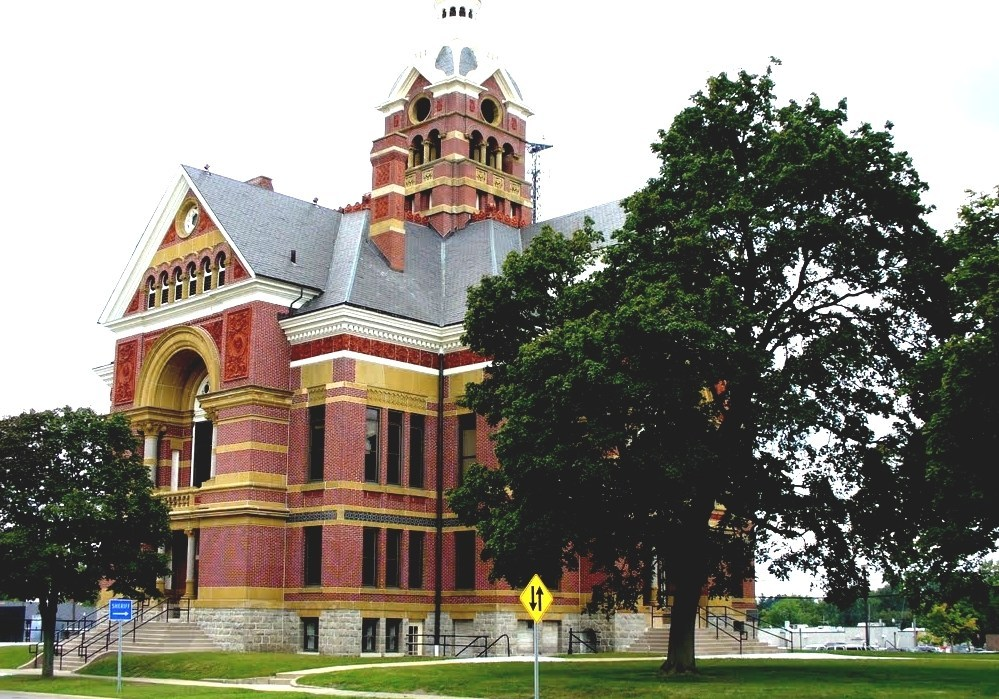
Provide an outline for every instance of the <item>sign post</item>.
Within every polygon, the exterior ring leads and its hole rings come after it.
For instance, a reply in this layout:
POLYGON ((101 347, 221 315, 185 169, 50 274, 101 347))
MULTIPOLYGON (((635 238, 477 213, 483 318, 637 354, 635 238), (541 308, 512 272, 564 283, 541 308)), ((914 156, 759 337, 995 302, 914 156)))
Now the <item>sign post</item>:
POLYGON ((552 603, 552 595, 536 573, 522 592, 519 598, 523 606, 534 622, 534 699, 539 699, 539 652, 540 638, 539 633, 540 623, 544 615, 552 603))
POLYGON ((133 601, 130 599, 120 599, 116 598, 109 601, 109 621, 115 621, 118 625, 118 646, 116 691, 120 695, 122 687, 122 624, 133 619, 133 601))

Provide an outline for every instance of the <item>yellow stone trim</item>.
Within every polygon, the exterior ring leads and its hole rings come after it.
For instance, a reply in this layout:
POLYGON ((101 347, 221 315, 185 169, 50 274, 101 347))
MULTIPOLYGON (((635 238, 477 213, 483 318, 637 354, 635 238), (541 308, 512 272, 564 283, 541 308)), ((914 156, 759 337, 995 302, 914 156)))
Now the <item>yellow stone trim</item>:
POLYGON ((396 232, 404 234, 405 230, 404 222, 402 219, 393 218, 371 223, 369 227, 369 233, 372 238, 387 232, 396 232))
POLYGON ((375 159, 387 154, 398 153, 406 154, 408 158, 409 151, 408 148, 404 148, 399 146, 390 146, 386 148, 378 151, 371 152, 370 157, 371 159, 375 159))
POLYGON ((229 474, 218 474, 210 480, 205 482, 199 490, 203 492, 213 490, 241 487, 276 489, 284 489, 287 483, 287 477, 281 474, 253 471, 245 471, 229 474))
MULTIPOLYGON (((181 239, 176 243, 160 249, 155 253, 148 267, 155 268, 163 264, 174 263, 179 263, 190 255, 209 251, 217 245, 225 242, 225 238, 218 229, 213 227, 208 232, 192 237, 181 239)), ((186 268, 182 271, 186 275, 186 268)))
POLYGON ((164 332, 154 343, 144 358, 137 382, 136 406, 163 408, 177 412, 194 406, 194 395, 203 373, 186 377, 187 381, 180 389, 179 395, 175 392, 171 396, 160 384, 159 380, 176 354, 183 351, 192 351, 200 357, 206 366, 210 387, 218 387, 221 383, 219 352, 214 341, 206 331, 198 327, 178 326, 164 332))
POLYGON ((199 586, 197 592, 197 602, 202 603, 209 603, 226 601, 241 602, 253 601, 280 602, 283 598, 283 589, 279 587, 236 586, 232 587, 205 587, 199 586))
POLYGON ((406 191, 405 187, 397 184, 389 184, 371 191, 371 199, 374 200, 385 195, 394 194, 405 195, 406 191))
POLYGON ((248 500, 245 504, 231 503, 204 506, 200 505, 191 510, 170 513, 170 530, 182 530, 194 528, 245 527, 252 526, 285 528, 288 514, 287 509, 274 503, 257 503, 261 507, 255 507, 248 500))
POLYGON ((264 407, 283 409, 290 408, 293 395, 291 391, 274 389, 257 386, 246 386, 213 392, 200 398, 200 403, 205 410, 211 412, 243 406, 264 407))
POLYGON ((225 445, 216 446, 215 450, 216 454, 231 453, 252 450, 272 453, 287 454, 288 450, 288 445, 273 444, 256 441, 247 441, 238 443, 225 445))

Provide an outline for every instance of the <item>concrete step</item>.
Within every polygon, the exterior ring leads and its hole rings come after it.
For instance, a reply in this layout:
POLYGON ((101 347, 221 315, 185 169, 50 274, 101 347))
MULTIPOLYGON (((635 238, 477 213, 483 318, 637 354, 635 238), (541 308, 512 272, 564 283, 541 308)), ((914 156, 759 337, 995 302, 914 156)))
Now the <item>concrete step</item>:
MULTIPOLYGON (((740 644, 739 640, 713 629, 699 628, 695 630, 695 655, 731 655, 780 652, 770 645, 756 639, 744 639, 740 644)), ((665 655, 668 651, 669 643, 669 627, 663 628, 647 629, 644 634, 637 639, 627 649, 632 652, 652 652, 665 655)))

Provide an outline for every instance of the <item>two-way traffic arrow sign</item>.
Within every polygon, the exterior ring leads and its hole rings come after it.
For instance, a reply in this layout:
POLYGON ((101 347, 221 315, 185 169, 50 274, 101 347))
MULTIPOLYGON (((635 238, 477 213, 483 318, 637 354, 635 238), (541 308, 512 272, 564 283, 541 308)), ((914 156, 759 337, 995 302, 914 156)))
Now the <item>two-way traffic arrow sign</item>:
POLYGON ((522 592, 519 598, 523 606, 535 623, 540 621, 552 603, 552 595, 536 573, 522 592))

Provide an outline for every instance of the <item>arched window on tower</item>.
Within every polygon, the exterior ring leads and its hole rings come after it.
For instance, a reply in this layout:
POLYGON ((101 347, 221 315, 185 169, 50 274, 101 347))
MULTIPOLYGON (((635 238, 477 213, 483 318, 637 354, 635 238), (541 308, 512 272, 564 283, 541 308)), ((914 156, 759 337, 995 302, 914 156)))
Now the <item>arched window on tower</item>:
POLYGON ((217 284, 218 287, 222 287, 225 283, 226 280, 225 253, 221 251, 216 258, 217 284))
POLYGON ((147 308, 150 309, 154 308, 156 304, 156 282, 155 277, 152 276, 147 279, 147 308))
POLYGON ((492 137, 490 137, 487 142, 486 147, 486 160, 485 165, 499 169, 499 164, 497 161, 501 159, 499 155, 500 152, 498 143, 496 139, 492 137))
POLYGON ((183 279, 181 267, 176 267, 173 274, 174 284, 174 300, 179 302, 183 297, 183 279))
POLYGON ((476 162, 481 163, 485 162, 483 143, 483 138, 481 133, 477 131, 473 131, 469 138, 469 158, 476 162))
POLYGON ((470 9, 468 11, 468 16, 470 19, 473 18, 473 11, 474 10, 470 9))
POLYGON ((422 136, 417 135, 412 141, 410 150, 411 152, 411 166, 416 167, 424 164, 424 140, 422 136))
POLYGON ((428 134, 427 142, 429 146, 428 150, 429 160, 435 160, 441 157, 441 150, 442 140, 439 130, 435 129, 428 134))
POLYGON ((209 258, 204 258, 202 262, 202 271, 203 291, 208 291, 212 289, 212 277, 211 262, 209 258))
POLYGON ((160 304, 163 305, 169 303, 169 298, 170 286, 168 273, 165 271, 160 274, 160 304))
POLYGON ((459 16, 464 17, 466 16, 466 11, 465 7, 461 6, 459 10, 459 16))
POLYGON ((197 292, 197 279, 198 277, 196 264, 192 262, 187 265, 188 295, 188 297, 193 297, 197 292))
POLYGON ((442 10, 442 18, 446 18, 447 16, 447 10, 448 9, 444 8, 442 10))
POLYGON ((455 16, 457 15, 456 8, 457 7, 452 6, 450 9, 450 16, 454 17, 455 16))
POLYGON ((515 160, 513 147, 509 144, 504 144, 502 151, 502 169, 504 173, 513 174, 514 159, 515 160))

